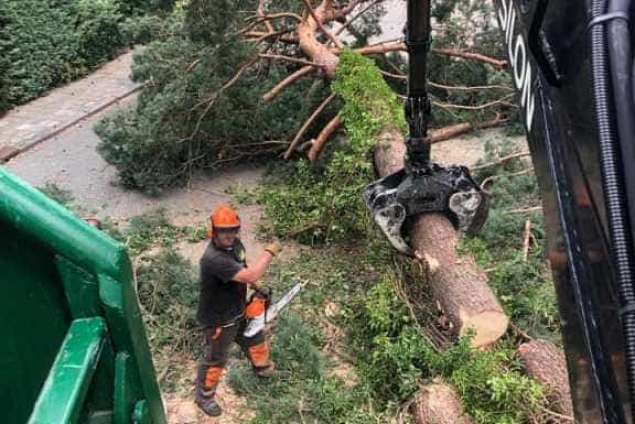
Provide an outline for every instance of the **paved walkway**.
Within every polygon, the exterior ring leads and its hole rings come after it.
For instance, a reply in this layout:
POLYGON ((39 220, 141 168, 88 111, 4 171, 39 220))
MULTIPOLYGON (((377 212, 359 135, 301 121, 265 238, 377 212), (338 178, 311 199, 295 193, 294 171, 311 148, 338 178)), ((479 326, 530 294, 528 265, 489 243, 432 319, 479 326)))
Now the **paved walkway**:
POLYGON ((12 110, 0 119, 0 163, 40 142, 48 139, 72 126, 81 120, 102 110, 114 102, 127 96, 137 89, 138 85, 130 80, 129 76, 133 53, 129 52, 105 65, 94 73, 87 77, 60 88, 52 90, 49 94, 12 110))

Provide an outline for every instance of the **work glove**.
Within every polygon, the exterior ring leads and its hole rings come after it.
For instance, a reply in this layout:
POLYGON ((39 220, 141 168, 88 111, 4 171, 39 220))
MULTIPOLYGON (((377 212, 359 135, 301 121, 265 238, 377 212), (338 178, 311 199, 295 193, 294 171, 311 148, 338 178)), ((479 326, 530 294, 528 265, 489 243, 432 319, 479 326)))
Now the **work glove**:
POLYGON ((278 242, 274 242, 269 244, 265 247, 265 251, 266 251, 272 254, 272 256, 276 256, 283 250, 282 245, 278 242))

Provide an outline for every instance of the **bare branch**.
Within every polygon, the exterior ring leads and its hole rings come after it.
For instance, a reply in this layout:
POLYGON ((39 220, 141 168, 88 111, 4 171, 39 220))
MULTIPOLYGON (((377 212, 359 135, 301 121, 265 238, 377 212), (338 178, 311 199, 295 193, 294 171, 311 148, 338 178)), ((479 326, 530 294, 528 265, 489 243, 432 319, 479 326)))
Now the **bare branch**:
POLYGON ((516 107, 516 105, 505 101, 511 98, 516 94, 512 93, 501 98, 478 106, 474 106, 451 104, 437 101, 433 101, 432 104, 439 107, 444 108, 451 109, 474 110, 482 110, 494 106, 498 105, 502 105, 506 107, 516 107))
MULTIPOLYGON (((430 87, 452 91, 473 91, 492 90, 496 90, 513 91, 512 87, 501 85, 471 86, 450 86, 428 81, 427 83, 430 87)), ((395 79, 400 80, 407 81, 408 78, 405 74, 399 73, 400 74, 384 71, 380 69, 380 73, 385 76, 395 79)))
MULTIPOLYGON (((268 0, 259 0, 258 6, 256 11, 258 16, 262 19, 265 15, 265 2, 268 0)), ((268 21, 264 21, 267 32, 271 33, 275 32, 273 25, 268 21)))
POLYGON ((523 248, 523 261, 527 263, 529 252, 530 243, 531 235, 531 220, 527 218, 524 229, 523 248))
POLYGON ((513 214, 520 214, 536 212, 542 211, 542 206, 533 206, 535 207, 522 208, 509 210, 506 212, 513 214))
POLYGON ((315 66, 304 66, 297 71, 293 73, 279 83, 263 96, 263 100, 266 102, 270 102, 272 100, 278 95, 287 87, 291 85, 304 76, 314 72, 315 66))
POLYGON ((308 155, 309 160, 314 161, 318 158, 322 151, 325 145, 330 138, 337 130, 342 124, 342 121, 340 115, 337 115, 327 124, 317 137, 309 150, 308 155))
POLYGON ((339 49, 343 48, 343 46, 339 40, 324 26, 322 20, 317 16, 310 3, 309 0, 303 0, 304 4, 319 28, 339 49))
POLYGON ((429 81, 428 84, 432 87, 440 89, 444 89, 450 91, 468 91, 491 90, 496 90, 513 91, 513 88, 508 86, 500 85, 473 86, 449 86, 429 81))
POLYGON ((234 76, 229 80, 219 89, 208 97, 205 101, 199 103, 192 108, 193 110, 197 108, 203 104, 207 103, 207 105, 203 112, 200 116, 192 133, 189 138, 191 139, 198 133, 201 124, 203 120, 207 114, 211 109, 222 92, 229 88, 236 83, 249 68, 259 60, 256 55, 247 62, 241 66, 234 76))
POLYGON ((473 170, 478 170, 483 169, 501 164, 504 164, 510 160, 517 158, 525 157, 530 155, 530 151, 521 151, 523 152, 519 152, 505 156, 496 161, 483 164, 473 168, 473 170))
MULTIPOLYGON (((361 3, 365 1, 366 0, 351 0, 347 5, 336 10, 336 15, 335 19, 340 18, 345 16, 351 12, 361 3)), ((377 0, 377 2, 378 2, 383 0, 377 0)))
POLYGON ((431 144, 451 139, 475 130, 480 129, 490 128, 502 125, 508 122, 507 118, 496 117, 496 118, 476 125, 466 122, 453 125, 431 131, 430 137, 427 142, 431 144))
POLYGON ((288 160, 290 157, 293 151, 304 135, 307 130, 314 121, 317 118, 336 96, 335 93, 332 93, 320 104, 302 126, 292 141, 284 155, 284 159, 288 160))
POLYGON ((351 26, 356 20, 362 16, 369 10, 374 6, 378 4, 384 0, 376 0, 370 4, 354 16, 339 28, 335 33, 336 36, 340 35, 340 34, 351 26))
POLYGON ((260 53, 258 56, 261 58, 277 60, 282 60, 290 62, 304 65, 309 66, 321 67, 321 65, 315 63, 307 60, 288 56, 273 54, 260 53))
MULTIPOLYGON (((367 46, 360 48, 354 50, 357 54, 364 55, 385 54, 390 52, 399 51, 406 51, 406 47, 404 43, 384 42, 373 45, 367 46)), ((337 54, 341 53, 341 49, 334 52, 337 54)))
POLYGON ((487 63, 497 68, 502 69, 507 67, 509 63, 505 60, 502 60, 490 57, 482 54, 462 51, 450 49, 439 49, 433 48, 431 51, 434 53, 442 55, 450 56, 487 63))
POLYGON ((271 33, 267 32, 257 31, 249 31, 245 33, 245 37, 251 39, 255 39, 257 43, 267 40, 270 38, 277 38, 277 42, 278 41, 288 44, 298 44, 299 40, 295 37, 290 35, 285 35, 295 30, 293 29, 286 29, 271 33))
MULTIPOLYGON (((436 54, 457 57, 464 59, 483 62, 500 69, 506 68, 508 63, 504 60, 497 59, 478 53, 468 52, 450 49, 438 49, 434 48, 430 51, 436 54)), ((355 50, 358 54, 365 55, 384 54, 396 51, 408 51, 404 42, 386 42, 364 47, 355 50)), ((336 53, 340 53, 340 51, 336 51, 336 53)))
POLYGON ((300 22, 304 19, 299 15, 295 13, 289 12, 282 12, 268 15, 260 15, 260 12, 257 16, 251 17, 246 19, 247 22, 261 23, 273 20, 287 18, 292 18, 300 22))

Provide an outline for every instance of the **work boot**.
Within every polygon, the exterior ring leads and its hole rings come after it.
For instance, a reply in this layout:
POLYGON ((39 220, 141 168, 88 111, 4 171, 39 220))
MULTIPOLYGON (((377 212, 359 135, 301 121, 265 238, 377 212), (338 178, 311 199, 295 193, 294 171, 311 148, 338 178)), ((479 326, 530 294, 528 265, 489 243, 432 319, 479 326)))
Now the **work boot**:
POLYGON ((219 405, 213 397, 210 398, 198 397, 196 399, 196 403, 203 412, 209 416, 216 417, 222 415, 222 410, 219 405))

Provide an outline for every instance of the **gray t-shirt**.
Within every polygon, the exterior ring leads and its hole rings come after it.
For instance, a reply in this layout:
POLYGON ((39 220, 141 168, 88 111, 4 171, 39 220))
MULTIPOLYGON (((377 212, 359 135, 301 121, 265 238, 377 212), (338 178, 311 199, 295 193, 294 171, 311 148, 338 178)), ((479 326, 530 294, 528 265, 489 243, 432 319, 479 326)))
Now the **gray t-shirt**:
POLYGON ((211 241, 200 261, 200 292, 197 319, 203 327, 214 327, 226 324, 244 313, 247 289, 246 285, 232 280, 235 275, 246 266, 245 250, 243 245, 238 238, 232 249, 228 250, 217 248, 211 241))

